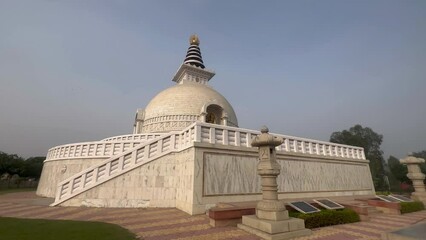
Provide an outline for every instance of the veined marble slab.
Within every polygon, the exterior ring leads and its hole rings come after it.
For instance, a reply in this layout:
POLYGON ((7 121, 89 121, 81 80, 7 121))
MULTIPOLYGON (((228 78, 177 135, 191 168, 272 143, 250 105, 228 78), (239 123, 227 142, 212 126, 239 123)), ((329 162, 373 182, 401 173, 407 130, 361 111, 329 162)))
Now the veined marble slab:
MULTIPOLYGON (((325 162, 321 160, 304 160, 278 159, 278 162, 281 166, 281 173, 277 180, 279 187, 279 192, 292 193, 303 192, 346 191, 373 190, 372 181, 368 165, 368 163, 357 163, 341 161, 340 163, 334 162, 325 162)), ((204 153, 204 175, 203 192, 205 196, 240 194, 251 194, 260 193, 260 178, 257 174, 257 165, 258 161, 257 157, 212 153, 204 153)))

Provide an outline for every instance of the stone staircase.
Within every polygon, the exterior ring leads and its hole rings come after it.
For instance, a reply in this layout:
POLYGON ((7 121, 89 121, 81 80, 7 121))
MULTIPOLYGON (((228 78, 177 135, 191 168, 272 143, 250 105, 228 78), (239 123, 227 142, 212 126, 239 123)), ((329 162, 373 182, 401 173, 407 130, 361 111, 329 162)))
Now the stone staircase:
POLYGON ((173 132, 155 137, 153 139, 137 145, 98 164, 82 171, 59 183, 57 187, 55 200, 50 206, 56 206, 80 194, 132 170, 170 153, 179 151, 191 145, 194 140, 194 136, 193 125, 180 132, 173 132))

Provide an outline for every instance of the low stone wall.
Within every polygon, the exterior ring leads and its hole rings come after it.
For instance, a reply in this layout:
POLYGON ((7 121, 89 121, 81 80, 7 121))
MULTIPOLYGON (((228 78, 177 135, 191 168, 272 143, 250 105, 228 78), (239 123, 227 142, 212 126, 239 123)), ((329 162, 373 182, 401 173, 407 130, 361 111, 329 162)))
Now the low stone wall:
POLYGON ((37 195, 45 197, 55 197, 56 192, 58 183, 70 177, 79 172, 103 161, 107 159, 107 158, 94 158, 72 159, 63 159, 59 160, 45 161, 43 165, 43 168, 37 189, 37 195))
POLYGON ((78 195, 72 199, 68 200, 60 205, 65 206, 112 207, 130 208, 135 207, 175 207, 189 213, 192 213, 194 166, 193 155, 194 157, 194 149, 190 148, 180 152, 169 154, 130 171, 78 195))
MULTIPOLYGON (((277 156, 278 162, 281 166, 281 173, 277 180, 279 187, 279 199, 293 199, 344 196, 363 196, 375 194, 374 188, 367 160, 331 157, 311 156, 304 154, 278 152, 277 156)), ((194 195, 195 193, 194 212, 201 213, 218 202, 256 201, 261 199, 260 178, 257 174, 258 152, 254 149, 231 146, 220 146, 213 144, 195 143, 196 147, 195 162, 195 176, 194 195)))
MULTIPOLYGON (((258 153, 256 149, 238 146, 229 146, 217 144, 194 142, 193 146, 179 152, 171 153, 121 175, 76 196, 62 203, 63 206, 123 207, 175 207, 191 214, 203 214, 208 209, 219 202, 255 201, 261 199, 259 178, 257 174, 258 153)), ((280 199, 292 199, 345 196, 352 197, 374 195, 374 188, 367 160, 319 156, 298 153, 278 152, 277 157, 282 169, 278 179, 280 199)), ((46 162, 44 168, 38 191, 38 195, 54 197, 58 183, 74 174, 99 162, 104 159, 74 159, 46 162), (63 165, 67 165, 67 170, 62 174, 63 165)))

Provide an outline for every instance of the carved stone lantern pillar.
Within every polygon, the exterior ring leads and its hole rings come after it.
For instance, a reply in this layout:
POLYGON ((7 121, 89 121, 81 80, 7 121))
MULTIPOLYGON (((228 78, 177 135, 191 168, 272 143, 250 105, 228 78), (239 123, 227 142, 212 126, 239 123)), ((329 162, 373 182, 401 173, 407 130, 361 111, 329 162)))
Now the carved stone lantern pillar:
POLYGON ((283 144, 283 139, 269 134, 269 130, 266 126, 261 129, 261 134, 252 140, 252 146, 259 148, 259 163, 257 167, 257 171, 261 178, 262 194, 262 200, 258 202, 256 209, 256 215, 246 216, 242 216, 242 224, 237 225, 239 228, 256 235, 265 239, 289 239, 309 235, 311 234, 311 230, 305 228, 304 224, 304 220, 295 218, 289 218, 284 202, 278 199, 278 189, 277 178, 280 173, 281 168, 276 159, 276 151, 275 147, 283 144))
POLYGON ((258 174, 261 176, 261 182, 263 199, 257 204, 256 211, 256 216, 259 218, 273 220, 280 220, 281 217, 287 218, 288 216, 284 202, 278 200, 278 191, 277 178, 280 173, 281 168, 276 159, 276 152, 275 147, 281 145, 284 139, 268 134, 268 129, 265 127, 261 129, 261 135, 254 138, 251 144, 254 147, 258 147, 259 151, 259 159, 260 161, 257 167, 258 174), (283 216, 277 216, 270 213, 277 213, 283 216))
POLYGON ((407 177, 411 180, 412 180, 415 191, 416 192, 412 193, 412 197, 414 200, 421 201, 426 205, 426 191, 425 186, 423 181, 425 178, 425 174, 422 173, 420 168, 420 164, 425 162, 425 160, 421 158, 417 158, 413 156, 409 156, 405 158, 400 160, 400 163, 403 164, 407 165, 408 171, 407 177))

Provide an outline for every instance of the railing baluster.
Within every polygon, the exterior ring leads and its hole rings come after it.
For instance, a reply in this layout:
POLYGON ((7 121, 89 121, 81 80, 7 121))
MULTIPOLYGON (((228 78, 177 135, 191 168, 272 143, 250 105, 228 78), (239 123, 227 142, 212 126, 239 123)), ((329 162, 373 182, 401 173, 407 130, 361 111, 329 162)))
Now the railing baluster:
POLYGON ((159 139, 161 140, 158 140, 157 149, 157 155, 162 153, 163 151, 163 139, 159 139))
POLYGON ((196 125, 195 128, 195 140, 193 141, 197 142, 201 142, 201 134, 202 130, 201 132, 201 127, 200 125, 196 125))
POLYGON ((239 131, 235 131, 235 146, 241 146, 240 132, 239 131))
POLYGON ((150 144, 149 144, 145 146, 144 152, 144 156, 147 161, 150 157, 150 152, 149 154, 150 150, 150 144))
POLYGON ((119 169, 117 169, 119 172, 123 170, 124 160, 124 156, 120 156, 122 157, 119 157, 118 165, 117 168, 119 169))
POLYGON ((247 146, 245 147, 251 147, 252 137, 251 138, 251 133, 247 133, 246 138, 247 136, 247 141, 246 142, 247 146))
POLYGON ((228 145, 228 130, 224 129, 222 132, 222 141, 224 145, 228 145))
POLYGON ((216 143, 215 128, 211 127, 210 130, 210 135, 209 133, 210 137, 210 143, 212 143, 212 144, 216 143))
POLYGON ((84 189, 86 184, 86 177, 87 173, 83 173, 81 176, 80 189, 84 189))

